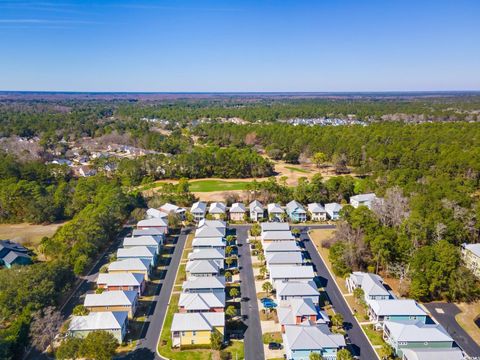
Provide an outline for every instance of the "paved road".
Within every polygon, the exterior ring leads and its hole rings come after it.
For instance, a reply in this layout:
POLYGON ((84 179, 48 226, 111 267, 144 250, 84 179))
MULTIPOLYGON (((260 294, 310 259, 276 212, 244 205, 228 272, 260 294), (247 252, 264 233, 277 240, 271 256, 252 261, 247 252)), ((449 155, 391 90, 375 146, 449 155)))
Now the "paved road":
POLYGON ((249 301, 242 301, 241 308, 241 314, 248 317, 244 321, 247 328, 244 335, 245 360, 264 360, 264 356, 262 334, 260 323, 259 312, 256 296, 255 282, 251 259, 249 251, 249 246, 246 242, 249 227, 241 226, 234 226, 237 236, 238 251, 239 257, 241 288, 241 296, 249 299, 249 301))
POLYGON ((456 315, 462 311, 453 303, 430 303, 428 304, 424 304, 433 316, 447 331, 461 348, 471 357, 480 357, 480 347, 463 329, 457 322, 455 318, 456 315), (438 308, 442 312, 436 312, 438 308))
POLYGON ((178 236, 178 239, 164 278, 159 286, 160 290, 154 298, 150 314, 147 319, 146 330, 144 328, 144 338, 140 340, 136 350, 124 358, 129 359, 163 359, 156 353, 158 341, 160 336, 165 316, 174 284, 176 276, 189 230, 182 230, 182 234, 178 236))
MULTIPOLYGON (((352 351, 362 359, 369 360, 377 359, 376 353, 370 345, 366 337, 351 313, 341 292, 330 275, 326 266, 320 256, 312 241, 310 239, 306 231, 308 227, 303 227, 301 237, 309 254, 318 274, 323 279, 324 287, 332 304, 336 311, 342 314, 344 318, 344 322, 348 324, 346 331, 352 343, 352 351)), ((315 226, 309 226, 309 228, 318 228, 315 226)))

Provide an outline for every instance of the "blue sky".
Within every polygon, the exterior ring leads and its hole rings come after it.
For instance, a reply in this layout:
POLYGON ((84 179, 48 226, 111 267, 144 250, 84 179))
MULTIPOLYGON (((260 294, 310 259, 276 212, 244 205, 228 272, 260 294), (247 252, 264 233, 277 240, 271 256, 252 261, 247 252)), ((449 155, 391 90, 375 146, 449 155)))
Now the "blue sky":
POLYGON ((62 1, 16 1, 0 0, 0 90, 117 91, 353 91, 440 90, 480 90, 480 0, 348 0, 166 1, 62 1))

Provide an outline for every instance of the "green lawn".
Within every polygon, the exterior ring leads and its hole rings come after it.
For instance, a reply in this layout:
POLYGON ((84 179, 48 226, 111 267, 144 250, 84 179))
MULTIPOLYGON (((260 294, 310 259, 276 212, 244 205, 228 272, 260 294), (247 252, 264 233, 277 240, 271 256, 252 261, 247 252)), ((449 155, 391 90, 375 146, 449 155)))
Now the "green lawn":
POLYGON ((302 169, 303 168, 298 168, 290 166, 285 166, 286 169, 293 171, 307 174, 310 173, 310 170, 302 169))
POLYGON ((263 334, 263 343, 266 344, 271 343, 269 342, 283 343, 282 335, 281 332, 269 332, 271 333, 267 333, 263 334))
POLYGON ((382 334, 379 332, 372 329, 371 325, 362 325, 362 327, 364 330, 366 334, 374 346, 377 345, 382 345, 385 343, 382 337, 382 334))
POLYGON ((211 180, 201 180, 197 181, 190 181, 190 191, 195 192, 208 192, 217 191, 238 190, 245 190, 250 182, 240 181, 233 181, 211 180))

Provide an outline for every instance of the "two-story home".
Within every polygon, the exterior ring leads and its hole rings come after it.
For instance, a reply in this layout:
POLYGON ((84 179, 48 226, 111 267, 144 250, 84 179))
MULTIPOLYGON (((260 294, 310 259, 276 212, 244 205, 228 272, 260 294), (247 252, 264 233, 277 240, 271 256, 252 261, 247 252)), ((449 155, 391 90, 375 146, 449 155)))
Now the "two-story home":
POLYGON ((400 359, 405 360, 463 360, 467 359, 463 353, 458 347, 446 349, 447 348, 439 349, 432 348, 424 349, 420 348, 412 349, 406 348, 402 349, 403 357, 400 359))
POLYGON ((212 204, 211 202, 209 209, 209 213, 213 218, 214 219, 219 219, 217 220, 224 219, 226 216, 226 206, 224 203, 220 202, 213 202, 212 204))
POLYGON ((226 229, 213 226, 205 225, 197 228, 195 232, 195 238, 207 238, 220 237, 224 237, 226 230, 226 229))
POLYGON ((128 317, 128 312, 113 312, 110 311, 106 312, 92 312, 85 316, 73 316, 69 324, 68 333, 71 337, 85 338, 90 332, 97 331, 105 331, 111 333, 119 343, 122 343, 127 333, 128 317))
POLYGON ((183 292, 190 293, 204 293, 209 292, 213 293, 218 292, 225 293, 225 278, 222 276, 209 276, 207 277, 191 277, 186 281, 182 285, 183 292))
POLYGON ((242 203, 237 202, 232 204, 229 211, 230 216, 230 220, 238 222, 246 220, 245 219, 245 214, 247 213, 247 209, 243 203, 242 203))
POLYGON ((161 246, 163 242, 163 237, 160 236, 144 235, 143 236, 131 237, 125 237, 123 240, 122 245, 125 249, 129 248, 142 246, 147 247, 151 249, 155 249, 155 253, 157 256, 160 252, 161 246))
POLYGON ((211 260, 191 260, 187 262, 186 269, 187 276, 201 277, 206 276, 215 276, 219 275, 220 271, 220 267, 215 261, 211 260))
POLYGON ((132 258, 130 259, 120 260, 112 262, 108 266, 108 273, 131 273, 136 274, 134 273, 142 274, 148 282, 151 269, 150 263, 148 260, 144 260, 136 258, 132 258))
POLYGON ((290 231, 290 226, 288 223, 284 222, 265 222, 261 224, 261 231, 262 233, 267 232, 275 232, 279 231, 282 232, 286 231, 290 231))
POLYGON ((317 306, 319 302, 319 296, 320 294, 316 285, 314 281, 311 280, 306 282, 294 281, 277 281, 275 285, 276 293, 276 299, 278 304, 297 299, 310 299, 317 306))
POLYGON ((205 218, 206 210, 206 203, 202 202, 195 202, 192 206, 190 210, 191 215, 192 215, 195 222, 199 222, 199 221, 204 219, 205 218))
POLYGON ((306 221, 307 213, 304 208, 301 204, 294 200, 293 200, 286 205, 286 212, 291 221, 296 222, 304 222, 306 221))
POLYGON ((304 298, 300 299, 294 299, 282 303, 277 309, 278 318, 282 328, 282 332, 284 332, 287 325, 306 325, 329 324, 330 320, 327 314, 319 309, 317 305, 309 298, 304 298))
POLYGON ((377 199, 376 195, 373 193, 369 193, 367 194, 361 194, 350 197, 350 203, 354 208, 358 208, 360 206, 365 206, 369 208, 371 208, 372 202, 376 199, 377 199))
POLYGON ((329 219, 334 220, 338 220, 340 217, 340 212, 343 207, 341 204, 337 203, 333 202, 335 203, 326 203, 324 207, 329 219))
POLYGON ((249 204, 249 212, 250 220, 253 221, 257 222, 264 218, 264 207, 259 201, 255 200, 249 204))
POLYGON ((290 230, 286 230, 288 231, 263 231, 261 234, 261 241, 263 246, 271 242, 286 241, 295 241, 295 238, 290 230))
POLYGON ((134 247, 121 248, 117 249, 117 260, 122 260, 132 258, 137 258, 142 259, 149 260, 152 267, 156 266, 157 260, 157 247, 139 246, 132 246, 134 247))
POLYGON ((131 238, 132 237, 149 236, 159 237, 162 239, 161 243, 165 242, 163 241, 165 235, 163 231, 155 228, 146 228, 144 229, 133 229, 131 238))
POLYGON ((168 232, 168 220, 165 218, 150 218, 152 219, 148 219, 140 220, 137 224, 137 229, 141 229, 154 228, 161 231, 165 234, 169 233, 168 232))
POLYGON ((223 237, 217 237, 219 236, 215 237, 208 237, 194 238, 192 242, 192 247, 194 252, 195 251, 203 249, 213 248, 221 250, 224 250, 226 246, 226 243, 223 237))
POLYGON ((391 299, 387 300, 369 300, 367 303, 370 321, 374 322, 381 328, 383 325, 384 321, 398 321, 396 322, 416 320, 426 323, 428 315, 418 304, 415 300, 407 299, 391 299))
POLYGON ((286 281, 286 282, 293 281, 308 282, 312 280, 315 276, 312 266, 294 266, 290 265, 290 266, 271 267, 269 273, 270 281, 275 287, 276 282, 281 281, 279 282, 286 281))
POLYGON ((96 281, 97 287, 105 290, 106 291, 122 290, 129 291, 136 291, 140 295, 142 295, 146 284, 145 279, 143 274, 133 273, 99 273, 98 277, 96 281))
POLYGON ((108 291, 97 294, 86 294, 84 302, 84 307, 91 312, 120 311, 127 311, 129 318, 133 318, 136 310, 138 298, 138 292, 134 291, 114 290, 116 291, 108 291))
POLYGON ((179 299, 179 312, 183 313, 186 312, 190 313, 197 312, 224 312, 226 301, 226 297, 224 292, 202 293, 186 293, 182 292, 179 299))
POLYGON ((220 269, 224 269, 224 265, 225 253, 223 249, 209 248, 204 249, 196 250, 188 254, 188 258, 190 261, 199 260, 208 260, 212 261, 217 264, 220 269))
POLYGON ((275 266, 301 266, 303 263, 303 257, 301 252, 275 252, 273 253, 266 253, 265 257, 268 268, 275 266))
POLYGON ((179 207, 176 205, 169 203, 164 203, 160 208, 160 210, 168 214, 173 214, 177 216, 182 220, 185 220, 186 216, 186 209, 184 208, 179 207))
POLYGON ((317 353, 321 355, 324 360, 336 360, 337 351, 346 346, 344 336, 340 334, 333 334, 325 323, 315 326, 291 325, 285 325, 285 331, 282 335, 287 360, 309 360, 311 353, 317 353))
POLYGON ((308 213, 312 221, 325 221, 327 218, 327 213, 324 207, 319 203, 309 203, 307 209, 308 209, 308 213))
POLYGON ((264 252, 266 257, 269 254, 283 252, 291 253, 292 252, 297 252, 301 253, 303 251, 302 250, 298 245, 296 241, 282 241, 278 242, 271 242, 267 244, 264 247, 264 252))
POLYGON ((403 349, 407 348, 412 349, 425 348, 448 349, 453 347, 454 341, 444 328, 438 324, 426 324, 419 320, 415 321, 404 322, 388 321, 384 321, 383 339, 393 348, 396 356, 401 357, 403 356, 403 349))
POLYGON ((285 212, 281 205, 277 203, 269 203, 267 206, 267 210, 269 221, 282 222, 285 220, 285 212))
POLYGON ((160 219, 167 218, 168 216, 168 214, 158 209, 153 208, 149 208, 146 212, 146 219, 160 219))
POLYGON ((174 315, 171 327, 172 345, 174 347, 180 347, 187 345, 206 345, 210 344, 211 334, 216 331, 223 335, 225 326, 225 314, 222 312, 200 312, 196 313, 176 313, 174 315))
POLYGON ((374 300, 386 300, 394 298, 393 294, 386 289, 383 284, 383 279, 378 275, 371 273, 358 272, 354 272, 347 277, 346 283, 347 287, 350 292, 353 292, 355 288, 361 288, 364 293, 365 301, 374 300))
POLYGON ((462 258, 467 268, 471 270, 476 277, 480 278, 480 243, 470 244, 464 243, 461 248, 462 258))

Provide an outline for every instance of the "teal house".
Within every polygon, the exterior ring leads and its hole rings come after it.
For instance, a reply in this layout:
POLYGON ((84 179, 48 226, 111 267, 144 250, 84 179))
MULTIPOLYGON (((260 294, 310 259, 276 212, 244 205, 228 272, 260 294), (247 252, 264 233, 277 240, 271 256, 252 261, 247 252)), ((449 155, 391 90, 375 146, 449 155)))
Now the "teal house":
POLYGON ((286 205, 286 211, 289 218, 294 222, 305 222, 307 218, 307 213, 303 206, 301 204, 294 200, 293 200, 286 205))
POLYGON ((428 316, 426 312, 420 307, 416 301, 409 299, 392 299, 388 300, 371 300, 367 302, 368 308, 368 313, 370 320, 375 323, 377 328, 383 328, 384 321, 395 321, 399 322, 412 321, 419 321, 425 324, 428 316))
POLYGON ((29 256, 30 251, 26 248, 19 244, 8 240, 0 240, 0 266, 5 266, 6 268, 10 268, 16 265, 22 266, 23 265, 28 265, 32 263, 30 255, 29 256))

